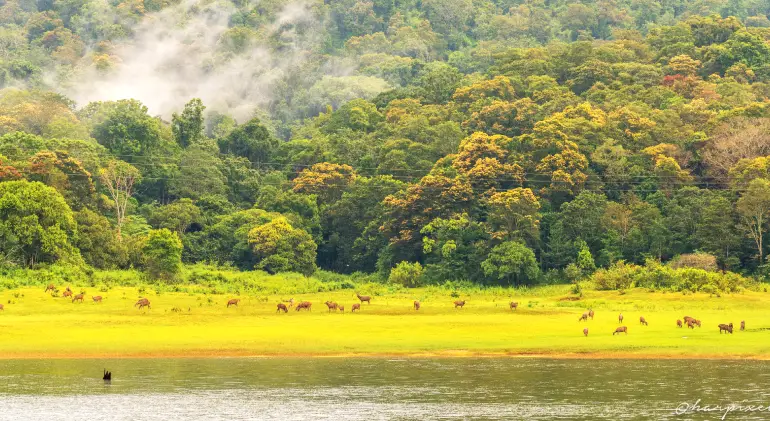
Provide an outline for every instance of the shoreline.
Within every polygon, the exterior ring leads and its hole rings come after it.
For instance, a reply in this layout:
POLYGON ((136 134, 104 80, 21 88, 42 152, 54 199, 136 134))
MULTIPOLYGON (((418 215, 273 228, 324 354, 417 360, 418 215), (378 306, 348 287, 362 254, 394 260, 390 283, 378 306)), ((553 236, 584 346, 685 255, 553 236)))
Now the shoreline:
POLYGON ((441 351, 437 352, 393 353, 331 353, 327 354, 317 353, 292 353, 258 354, 243 352, 223 351, 221 352, 191 352, 182 354, 170 353, 76 354, 43 353, 14 355, 10 354, 0 354, 0 361, 40 359, 53 359, 57 360, 72 359, 203 359, 249 358, 259 359, 280 358, 290 359, 297 358, 332 359, 343 358, 379 358, 424 359, 445 358, 449 359, 480 358, 517 358, 579 360, 612 360, 619 359, 642 360, 658 359, 663 360, 739 360, 770 361, 770 355, 697 354, 687 354, 677 355, 658 353, 598 352, 584 353, 514 352, 441 351))

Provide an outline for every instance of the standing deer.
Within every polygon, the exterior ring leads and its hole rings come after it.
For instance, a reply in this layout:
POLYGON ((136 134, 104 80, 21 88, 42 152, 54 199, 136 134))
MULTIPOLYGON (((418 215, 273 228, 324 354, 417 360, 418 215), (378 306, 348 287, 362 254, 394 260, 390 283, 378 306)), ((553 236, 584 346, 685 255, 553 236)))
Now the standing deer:
POLYGON ((344 306, 340 305, 341 306, 338 306, 339 311, 342 313, 344 313, 344 306))
POLYGON ((618 322, 621 323, 623 322, 623 318, 624 318, 621 312, 618 317, 618 322))
POLYGON ((588 337, 586 336, 588 336, 588 331, 589 331, 587 327, 583 329, 584 336, 588 337))
POLYGON ((281 302, 288 303, 289 303, 288 308, 292 308, 294 305, 294 298, 292 298, 288 300, 284 300, 281 302))
POLYGON ((741 321, 740 327, 740 331, 744 331, 745 329, 745 321, 741 321))
POLYGON ((93 302, 98 303, 96 302, 100 303, 102 302, 102 296, 92 296, 93 302))
POLYGON ((590 308, 588 314, 592 321, 594 318, 594 311, 591 309, 590 308))
POLYGON ((296 309, 298 312, 302 309, 307 309, 305 310, 311 311, 312 302, 304 301, 302 302, 297 304, 296 309))
POLYGON ((82 303, 84 298, 84 293, 81 293, 76 295, 72 298, 72 302, 79 301, 82 303))
POLYGON ((419 311, 421 305, 419 301, 415 300, 413 303, 414 309, 415 311, 419 311))
POLYGON ((583 313, 579 319, 579 323, 581 321, 587 321, 589 316, 588 313, 583 313))
POLYGON ((0 311, 4 311, 4 307, 3 304, 0 304, 0 311))
POLYGON ((236 307, 238 307, 238 302, 239 304, 240 299, 230 299, 227 303, 227 308, 228 308, 232 305, 236 307))
POLYGON ((458 300, 454 302, 454 304, 455 308, 459 308, 458 307, 462 309, 464 306, 466 302, 465 300, 458 300))
POLYGON ((55 287, 54 284, 50 283, 46 288, 44 292, 47 293, 49 291, 55 291, 55 287))
POLYGON ((677 326, 678 328, 682 328, 683 326, 682 320, 677 320, 677 326))
POLYGON ((63 298, 72 297, 72 291, 68 290, 67 290, 63 292, 62 296, 63 298))
POLYGON ((360 303, 356 303, 352 305, 351 309, 351 313, 354 313, 356 309, 360 311, 360 303))
POLYGON ((684 323, 686 324, 690 321, 692 320, 693 322, 695 319, 695 318, 688 316, 684 316, 683 319, 684 323))
POLYGON ((326 301, 325 304, 328 308, 328 312, 331 312, 332 310, 336 310, 338 306, 337 303, 330 301, 326 301))
POLYGON ((691 319, 686 322, 688 328, 693 329, 695 328, 695 321, 691 319))
POLYGON ((277 311, 275 312, 280 312, 282 309, 286 314, 288 311, 288 309, 286 305, 282 303, 278 303, 277 306, 277 311))
POLYGON ((646 326, 648 325, 648 324, 644 317, 642 316, 640 316, 640 324, 642 324, 646 326))
POLYGON ((720 330, 720 334, 722 334, 724 330, 724 332, 729 332, 731 335, 733 332, 733 324, 731 323, 727 324, 719 324, 718 326, 720 330))
POLYGON ((616 328, 616 329, 613 333, 613 337, 615 334, 624 333, 627 335, 627 327, 623 326, 621 327, 616 328))
POLYGON ((356 293, 357 298, 359 299, 361 303, 366 302, 368 303, 366 304, 370 304, 371 296, 363 296, 356 293))
POLYGON ((517 310, 518 304, 518 302, 510 302, 509 306, 510 308, 510 310, 517 310))
POLYGON ((150 305, 150 301, 146 298, 142 298, 138 300, 134 306, 139 308, 137 309, 141 310, 141 309, 146 306, 149 310, 151 308, 150 305))

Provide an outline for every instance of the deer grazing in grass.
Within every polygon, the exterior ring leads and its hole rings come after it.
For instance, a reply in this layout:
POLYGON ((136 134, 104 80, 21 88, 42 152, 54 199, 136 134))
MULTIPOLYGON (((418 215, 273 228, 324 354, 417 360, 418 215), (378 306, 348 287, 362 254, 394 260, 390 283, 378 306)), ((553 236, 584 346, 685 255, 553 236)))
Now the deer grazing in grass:
POLYGON ((624 318, 621 312, 618 317, 618 322, 621 323, 623 322, 623 318, 624 318))
POLYGON ((231 305, 237 307, 240 301, 240 299, 230 299, 227 303, 227 307, 228 309, 231 305))
POLYGON ((294 305, 294 298, 290 298, 289 300, 282 300, 283 303, 289 303, 288 306, 288 308, 292 308, 294 305))
POLYGON ((76 295, 72 298, 72 302, 79 301, 82 303, 84 298, 84 293, 81 293, 76 295))
POLYGON ((731 335, 733 332, 733 324, 731 323, 727 324, 719 324, 718 326, 720 330, 720 334, 722 334, 724 330, 724 332, 729 332, 731 335))
POLYGON ((745 329, 745 321, 741 321, 740 327, 740 331, 744 331, 745 329))
POLYGON ((682 320, 677 320, 677 326, 678 328, 682 328, 683 326, 682 320))
POLYGON ((626 326, 622 326, 622 327, 615 328, 617 329, 613 332, 613 337, 615 334, 624 333, 627 335, 627 328, 626 326))
POLYGON ((150 306, 150 301, 146 298, 141 298, 136 302, 134 306, 139 308, 137 309, 141 310, 143 307, 147 307, 148 309, 152 308, 150 306))
POLYGON ((581 321, 587 321, 589 316, 589 314, 587 313, 583 313, 579 319, 579 323, 581 321))
POLYGON ((594 318, 594 311, 591 309, 589 309, 588 315, 591 319, 592 321, 594 318))
POLYGON ((465 300, 458 300, 454 302, 454 304, 455 308, 459 308, 458 307, 462 309, 464 306, 466 302, 465 300))
POLYGON ((101 303, 103 297, 101 296, 93 296, 92 299, 94 303, 101 303))
POLYGON ((684 316, 683 319, 684 323, 687 324, 691 321, 695 321, 695 318, 688 316, 684 316))
POLYGON ((359 299, 361 303, 366 302, 368 303, 366 304, 370 304, 371 298, 371 296, 363 296, 356 293, 357 298, 359 299))
POLYGON ((415 300, 413 303, 413 306, 415 311, 419 311, 421 305, 419 301, 415 300))
POLYGON ((71 298, 73 295, 72 291, 68 290, 67 290, 63 292, 62 297, 65 298, 71 298))
POLYGON ((326 301, 325 304, 328 308, 328 312, 330 312, 333 310, 337 310, 338 306, 338 304, 334 302, 330 301, 326 301))
POLYGON ((361 311, 360 310, 360 303, 356 303, 352 305, 351 309, 351 313, 353 313, 357 310, 361 311))
POLYGON ((688 328, 693 329, 694 329, 696 325, 695 320, 694 320, 690 319, 692 320, 687 320, 687 322, 686 323, 688 328))
POLYGON ((644 317, 642 316, 640 316, 640 324, 647 326, 648 324, 648 323, 644 317))
POLYGON ((288 309, 286 305, 282 303, 278 303, 276 312, 284 311, 284 313, 288 313, 288 309))
POLYGON ((517 310, 518 304, 518 302, 510 302, 509 305, 510 310, 517 310))
POLYGON ((0 311, 4 311, 4 307, 3 304, 0 304, 0 311))
POLYGON ((55 285, 51 283, 46 288, 44 292, 47 293, 49 291, 55 291, 55 285))
POLYGON ((341 306, 338 306, 339 311, 342 313, 344 313, 344 306, 340 305, 341 306))
POLYGON ((303 301, 303 302, 298 303, 295 310, 299 312, 302 309, 307 309, 305 310, 311 311, 312 303, 307 301, 303 301))
POLYGON ((589 331, 587 327, 583 329, 584 336, 586 336, 587 338, 588 334, 589 331))

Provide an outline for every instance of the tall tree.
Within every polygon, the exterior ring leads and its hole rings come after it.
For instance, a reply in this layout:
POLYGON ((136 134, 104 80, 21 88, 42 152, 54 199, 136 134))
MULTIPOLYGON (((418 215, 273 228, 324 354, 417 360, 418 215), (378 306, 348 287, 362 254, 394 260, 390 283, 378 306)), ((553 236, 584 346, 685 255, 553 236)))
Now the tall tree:
POLYGON ((751 182, 736 204, 736 209, 741 219, 741 227, 746 231, 748 236, 753 240, 757 249, 757 257, 760 265, 764 263, 764 233, 770 213, 770 180, 759 178, 751 182))
POLYGON ((113 160, 104 168, 99 173, 101 182, 107 189, 114 203, 114 207, 116 222, 118 239, 122 239, 122 226, 125 219, 129 201, 133 194, 136 183, 141 179, 141 173, 133 166, 123 161, 113 160))
POLYGON ((172 113, 172 132, 175 140, 181 147, 185 148, 194 143, 200 140, 204 137, 204 123, 203 112, 206 108, 199 98, 192 98, 185 106, 181 114, 172 113))

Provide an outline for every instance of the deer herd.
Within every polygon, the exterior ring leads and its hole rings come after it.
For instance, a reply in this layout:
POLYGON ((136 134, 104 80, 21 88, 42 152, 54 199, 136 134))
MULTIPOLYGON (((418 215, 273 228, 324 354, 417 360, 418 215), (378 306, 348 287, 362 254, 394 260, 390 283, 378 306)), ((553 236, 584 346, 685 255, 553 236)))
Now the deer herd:
MULTIPOLYGON (((311 311, 312 303, 308 301, 299 302, 295 304, 295 300, 293 298, 277 303, 276 312, 288 313, 290 308, 294 308, 298 313, 302 310, 311 311)), ((676 326, 682 329, 685 325, 690 329, 701 328, 701 320, 685 315, 682 319, 676 321, 676 326)), ((371 304, 372 297, 363 295, 356 292, 355 295, 360 302, 350 305, 350 313, 360 312, 362 303, 371 304)), ((85 291, 75 295, 68 285, 61 297, 71 299, 72 303, 84 301, 85 291)), ((336 312, 344 313, 346 307, 333 301, 325 301, 329 313, 336 312)), ((595 314, 593 309, 590 308, 579 317, 578 321, 588 322, 589 319, 593 320, 595 314)), ((141 310, 145 307, 151 310, 150 301, 146 298, 141 298, 133 305, 141 310)), ((725 324, 718 324, 719 333, 733 333, 733 322, 725 324)), ((628 326, 621 326, 614 330, 613 335, 620 334, 628 335, 628 326)), ((50 284, 45 288, 45 293, 51 292, 54 297, 58 292, 54 284, 50 284)), ((457 300, 453 302, 455 309, 463 309, 466 304, 466 300, 457 300)), ((229 299, 226 307, 237 307, 241 299, 229 299)), ((508 308, 513 311, 518 310, 518 302, 511 301, 508 308)), ((101 303, 104 298, 100 295, 92 296, 93 303, 101 303)), ((419 311, 421 307, 420 301, 414 300, 413 305, 414 311, 419 311)), ((648 327, 648 323, 644 316, 639 316, 639 324, 648 327)), ((623 313, 618 313, 618 324, 622 325, 624 318, 623 313)), ((740 331, 745 331, 745 321, 740 321, 740 331)), ((590 331, 586 326, 582 332, 587 337, 590 331)), ((0 311, 4 310, 4 306, 0 303, 0 311)))

